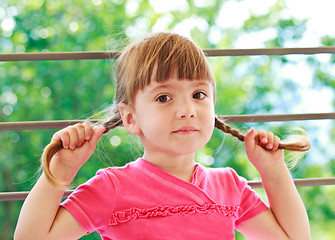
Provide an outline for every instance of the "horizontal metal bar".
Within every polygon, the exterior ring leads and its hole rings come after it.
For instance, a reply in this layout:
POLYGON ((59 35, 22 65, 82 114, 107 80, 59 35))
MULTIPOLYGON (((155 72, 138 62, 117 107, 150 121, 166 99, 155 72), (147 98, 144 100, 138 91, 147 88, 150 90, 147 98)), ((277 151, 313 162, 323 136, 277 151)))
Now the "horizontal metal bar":
POLYGON ((301 54, 319 54, 323 53, 334 54, 335 52, 335 47, 331 46, 329 47, 325 47, 303 48, 268 48, 246 49, 212 49, 204 50, 205 54, 208 56, 246 56, 267 55, 280 55, 301 54))
MULTIPOLYGON (((32 121, 12 122, 0 122, 0 130, 25 130, 46 129, 58 129, 63 128, 67 126, 76 124, 77 123, 81 123, 85 121, 83 120, 56 120, 54 121, 32 121)), ((91 122, 96 122, 96 120, 91 120, 91 122)))
MULTIPOLYGON (((334 185, 335 185, 335 177, 330 177, 328 178, 312 178, 298 179, 294 179, 294 182, 297 187, 302 187, 315 186, 334 185)), ((263 182, 257 181, 249 181, 248 184, 253 188, 263 188, 262 183, 263 182)))
MULTIPOLYGON (((330 185, 335 185, 335 177, 331 177, 333 178, 314 178, 298 179, 294 179, 294 182, 297 187, 319 186, 330 185)), ((29 193, 29 191, 24 191, 22 192, 4 192, 0 193, 0 201, 14 201, 25 200, 25 199, 29 193)), ((262 183, 263 182, 257 181, 249 181, 248 183, 251 187, 255 189, 258 188, 263 188, 262 183)), ((63 196, 63 198, 67 198, 73 191, 74 190, 67 190, 63 196)))
POLYGON ((296 114, 276 114, 254 115, 224 115, 218 117, 222 120, 224 120, 228 123, 237 123, 258 122, 275 122, 290 121, 311 120, 320 120, 331 119, 335 119, 335 112, 331 112, 333 113, 318 113, 296 114))
MULTIPOLYGON (((314 113, 310 114, 288 114, 266 115, 222 115, 218 117, 228 123, 236 123, 259 122, 264 122, 287 121, 314 120, 335 119, 335 113, 314 113)), ((21 130, 44 129, 58 129, 63 128, 69 125, 73 125, 74 124, 83 122, 85 120, 57 120, 53 121, 33 121, 11 122, 0 122, 0 130, 21 130)), ((90 120, 93 122, 97 122, 99 120, 90 120)))
POLYGON ((114 52, 112 51, 108 52, 98 51, 96 52, 44 52, 20 53, 4 54, 0 54, 0 61, 36 61, 59 60, 88 60, 109 59, 117 59, 120 54, 121 53, 116 51, 114 52))
MULTIPOLYGON (((115 59, 119 57, 121 52, 119 51, 89 51, 87 52, 48 52, 16 53, 0 54, 0 61, 34 61, 57 60, 67 60, 102 59, 115 59)), ((322 54, 320 53, 335 54, 335 47, 330 46, 328 47, 297 48, 268 48, 246 49, 207 49, 203 50, 206 55, 211 57, 224 56, 246 56, 269 55, 278 55, 301 54, 322 54)))
MULTIPOLYGON (((20 192, 0 192, 0 201, 14 201, 25 200, 27 196, 29 193, 29 191, 24 191, 20 192)), ((63 196, 63 198, 67 198, 73 191, 74 190, 66 190, 63 196)))

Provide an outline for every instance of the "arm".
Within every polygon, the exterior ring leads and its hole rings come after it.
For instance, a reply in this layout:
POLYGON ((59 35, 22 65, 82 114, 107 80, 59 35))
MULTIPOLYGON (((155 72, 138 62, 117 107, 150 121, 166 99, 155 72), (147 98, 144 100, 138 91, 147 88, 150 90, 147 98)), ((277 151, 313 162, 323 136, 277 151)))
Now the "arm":
POLYGON ((263 131, 256 132, 253 128, 247 132, 245 140, 245 148, 249 159, 259 172, 269 201, 270 209, 245 222, 240 225, 240 230, 249 239, 304 239, 302 240, 311 239, 309 226, 309 222, 306 210, 284 161, 284 157, 283 150, 278 150, 279 138, 275 136, 270 132, 266 133, 263 131))
MULTIPOLYGON (((14 239, 76 239, 84 235, 86 232, 69 212, 60 206, 61 199, 64 193, 65 189, 60 189, 52 185, 47 179, 43 173, 29 194, 22 207, 15 232, 14 239)), ((83 124, 78 124, 62 130, 54 134, 52 141, 62 141, 63 147, 52 159, 50 169, 54 176, 61 181, 65 182, 69 185, 82 165, 87 161, 93 152, 98 141, 105 128, 97 128, 93 129, 90 123, 86 122, 83 124)))

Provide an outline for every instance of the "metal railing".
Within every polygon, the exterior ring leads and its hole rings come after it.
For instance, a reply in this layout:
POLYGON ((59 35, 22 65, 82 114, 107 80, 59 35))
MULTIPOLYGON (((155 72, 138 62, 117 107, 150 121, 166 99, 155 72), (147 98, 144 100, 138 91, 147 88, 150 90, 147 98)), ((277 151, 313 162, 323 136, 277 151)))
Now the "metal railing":
MULTIPOLYGON (((45 53, 24 53, 0 54, 0 61, 36 61, 59 60, 73 60, 96 59, 116 59, 120 54, 120 52, 47 52, 45 53)), ((316 48, 276 48, 254 49, 216 49, 204 50, 205 54, 212 57, 221 56, 245 56, 268 55, 308 54, 335 54, 335 47, 318 47, 316 48)), ((222 119, 229 123, 263 122, 286 121, 314 120, 331 119, 335 119, 335 113, 309 113, 307 114, 289 114, 267 115, 236 115, 218 116, 222 119)), ((11 122, 0 122, 0 130, 16 130, 39 129, 53 129, 60 128, 83 121, 84 120, 56 120, 54 121, 33 121, 11 122)), ((330 185, 335 185, 335 178, 316 178, 294 179, 296 187, 330 185)), ((5 192, 0 194, 0 201, 11 201, 24 200, 29 192, 5 192)), ((248 181, 249 185, 253 188, 262 188, 262 183, 259 181, 248 181)), ((64 197, 66 197, 74 190, 69 190, 65 192, 64 197)))

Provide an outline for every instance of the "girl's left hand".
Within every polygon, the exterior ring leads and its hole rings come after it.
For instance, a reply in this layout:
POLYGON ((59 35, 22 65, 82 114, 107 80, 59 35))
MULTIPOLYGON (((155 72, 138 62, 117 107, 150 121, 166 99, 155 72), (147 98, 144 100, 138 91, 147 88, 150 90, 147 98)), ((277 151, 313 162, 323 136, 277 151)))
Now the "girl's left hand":
POLYGON ((253 128, 248 130, 244 140, 245 145, 246 153, 250 161, 256 168, 261 175, 265 170, 266 172, 275 170, 277 165, 285 165, 284 159, 284 155, 283 150, 279 149, 278 148, 280 141, 279 137, 275 136, 272 132, 266 132, 262 130, 257 131, 253 128))

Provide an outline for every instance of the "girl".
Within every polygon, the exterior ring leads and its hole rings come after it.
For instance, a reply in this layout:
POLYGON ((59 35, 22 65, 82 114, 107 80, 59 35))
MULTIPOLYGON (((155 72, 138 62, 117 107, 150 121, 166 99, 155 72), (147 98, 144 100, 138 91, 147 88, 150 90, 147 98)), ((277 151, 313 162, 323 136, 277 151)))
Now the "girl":
POLYGON ((191 41, 176 34, 168 33, 160 33, 128 46, 122 53, 118 60, 117 75, 117 86, 112 116, 100 126, 93 126, 88 122, 68 127, 55 133, 42 158, 44 172, 28 196, 21 210, 15 234, 15 239, 76 239, 90 232, 98 231, 103 239, 234 239, 234 227, 250 239, 310 239, 309 223, 306 211, 284 162, 284 153, 280 148, 301 151, 309 150, 309 143, 307 139, 293 144, 284 144, 271 132, 257 131, 252 128, 244 136, 229 127, 216 118, 214 113, 215 83, 207 61, 201 49, 191 41), (60 204, 65 189, 71 182, 82 165, 90 158, 101 135, 110 129, 120 125, 124 126, 131 134, 138 135, 144 145, 144 153, 142 157, 120 168, 113 167, 99 170, 96 176, 77 188, 69 198, 60 204), (214 169, 206 168, 194 162, 195 152, 205 145, 210 139, 214 126, 237 137, 245 143, 246 155, 260 173, 269 202, 269 207, 251 190, 246 181, 230 168, 214 169))

